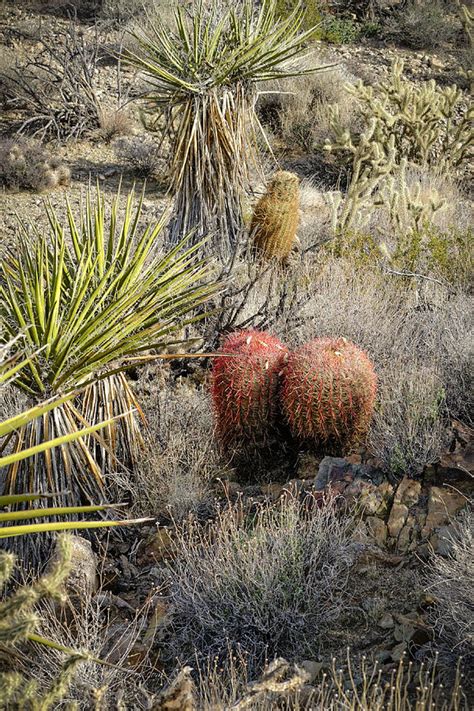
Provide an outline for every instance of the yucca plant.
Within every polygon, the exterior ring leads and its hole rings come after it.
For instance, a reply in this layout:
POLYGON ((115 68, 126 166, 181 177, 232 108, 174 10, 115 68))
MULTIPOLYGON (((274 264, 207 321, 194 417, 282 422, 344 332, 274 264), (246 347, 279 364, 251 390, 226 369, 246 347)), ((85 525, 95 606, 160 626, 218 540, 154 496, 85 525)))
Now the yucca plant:
POLYGON ((147 112, 152 116, 150 126, 160 127, 171 146, 171 190, 175 197, 175 207, 169 233, 171 242, 176 244, 184 230, 195 229, 195 239, 214 231, 222 255, 235 244, 243 225, 241 200, 249 184, 249 173, 252 165, 259 167, 257 133, 262 129, 255 114, 256 88, 259 82, 328 69, 331 65, 315 68, 303 68, 294 61, 303 54, 306 45, 316 28, 301 32, 305 11, 300 3, 284 18, 278 16, 276 0, 265 0, 257 6, 250 0, 246 0, 223 8, 222 3, 205 4, 200 0, 187 12, 181 5, 176 9, 174 29, 169 27, 158 17, 154 19, 150 30, 134 32, 138 49, 125 51, 125 60, 139 69, 148 81, 149 88, 145 95, 147 112))
POLYGON ((168 336, 203 315, 190 313, 205 301, 219 286, 209 281, 209 266, 195 258, 199 245, 184 248, 187 237, 166 254, 159 254, 156 243, 166 221, 166 215, 155 225, 141 226, 141 199, 135 208, 132 192, 128 197, 123 216, 119 221, 119 195, 114 201, 107 221, 103 196, 98 189, 96 200, 88 193, 81 220, 77 222, 68 203, 65 226, 51 207, 47 208, 50 227, 48 233, 30 232, 24 224, 21 229, 16 251, 11 251, 0 265, 0 317, 4 325, 0 335, 0 343, 5 343, 21 330, 30 353, 27 363, 17 374, 13 384, 39 403, 51 396, 60 400, 43 409, 33 421, 18 421, 4 440, 2 448, 9 447, 3 490, 4 496, 29 493, 52 494, 52 505, 60 507, 102 504, 107 495, 117 498, 110 474, 120 466, 133 464, 141 442, 136 413, 141 410, 124 374, 125 369, 149 353, 159 353, 168 336), (43 442, 62 437, 63 446, 43 452, 43 442), (23 459, 24 448, 33 448, 33 456, 23 459), (99 434, 96 430, 105 419, 106 425, 99 434))

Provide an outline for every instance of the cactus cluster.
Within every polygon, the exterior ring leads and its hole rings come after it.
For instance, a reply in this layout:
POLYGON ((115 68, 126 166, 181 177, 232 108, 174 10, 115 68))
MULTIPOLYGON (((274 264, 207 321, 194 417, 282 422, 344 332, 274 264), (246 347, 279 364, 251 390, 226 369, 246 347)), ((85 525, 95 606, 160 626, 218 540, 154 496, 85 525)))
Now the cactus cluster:
POLYGON ((255 207, 250 229, 255 248, 264 258, 282 260, 288 257, 294 244, 299 220, 299 177, 293 173, 285 171, 278 171, 273 176, 264 195, 258 202, 255 207))
POLYGON ((33 190, 41 192, 69 185, 71 176, 70 170, 59 158, 50 156, 39 143, 32 141, 6 139, 0 143, 0 184, 8 188, 33 190))
POLYGON ((268 444, 270 434, 284 421, 297 441, 311 441, 317 445, 350 446, 366 434, 372 416, 376 392, 376 377, 373 365, 364 351, 345 339, 318 338, 291 352, 275 337, 259 331, 242 331, 231 335, 223 342, 222 351, 226 355, 216 358, 213 367, 211 385, 218 434, 224 445, 268 444))
POLYGON ((295 437, 304 440, 314 440, 321 444, 332 443, 347 445, 361 438, 367 431, 373 411, 376 391, 376 378, 373 366, 366 354, 352 343, 344 339, 319 338, 309 342, 290 354, 285 370, 281 399, 283 412, 295 437))
POLYGON ((211 389, 219 437, 227 448, 242 443, 265 444, 277 420, 278 412, 277 401, 281 372, 289 350, 276 338, 266 333, 255 330, 235 332, 225 339, 221 348, 222 355, 214 360, 211 389))

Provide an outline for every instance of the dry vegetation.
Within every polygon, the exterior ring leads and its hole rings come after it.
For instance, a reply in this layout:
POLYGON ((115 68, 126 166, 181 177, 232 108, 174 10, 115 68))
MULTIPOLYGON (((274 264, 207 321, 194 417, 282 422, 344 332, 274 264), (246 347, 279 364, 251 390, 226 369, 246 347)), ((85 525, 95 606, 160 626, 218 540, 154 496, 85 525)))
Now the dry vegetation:
MULTIPOLYGON (((0 506, 0 545, 19 557, 0 551, 0 645, 0 704, 9 709, 159 710, 283 709, 333 711, 465 711, 473 705, 472 510, 472 432, 473 420, 472 101, 466 89, 471 80, 472 11, 455 2, 316 2, 305 12, 294 0, 176 2, 177 12, 162 0, 144 6, 140 0, 30 0, 23 5, 5 0, 0 11, 0 230, 0 506), (227 442, 219 434, 219 405, 211 398, 212 367, 224 337, 241 330, 270 332, 291 352, 316 338, 347 339, 364 351, 377 376, 377 394, 369 425, 354 442, 335 447, 297 437, 280 401, 288 360, 272 374, 268 359, 254 359, 245 392, 226 392, 236 421, 272 392, 276 423, 264 444, 227 442), (59 538, 59 561, 48 574, 43 568, 59 527, 116 525, 123 514, 102 509, 108 502, 123 502, 131 516, 149 516, 144 525, 89 537, 99 559, 71 561, 68 539, 59 538), (70 566, 98 571, 99 587, 70 589, 70 566), (43 442, 59 436, 61 446, 43 451, 43 442), (24 518, 31 532, 15 531, 24 518), (330 483, 320 488, 324 466, 330 483)), ((304 402, 320 420, 342 410, 357 390, 338 350, 318 397, 304 402)))

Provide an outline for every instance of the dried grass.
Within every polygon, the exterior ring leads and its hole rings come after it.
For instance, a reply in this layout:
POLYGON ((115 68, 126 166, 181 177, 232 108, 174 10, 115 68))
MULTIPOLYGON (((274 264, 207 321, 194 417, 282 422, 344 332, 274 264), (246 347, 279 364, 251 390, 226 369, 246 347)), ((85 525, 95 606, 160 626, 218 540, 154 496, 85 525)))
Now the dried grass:
POLYGON ((263 508, 249 514, 240 505, 219 514, 215 523, 207 531, 191 523, 179 531, 174 559, 168 566, 169 600, 174 612, 168 653, 184 661, 196 658, 201 661, 215 656, 222 660, 228 656, 229 650, 238 650, 245 655, 251 673, 261 668, 267 657, 283 654, 292 659, 303 656, 312 658, 331 637, 335 625, 343 629, 352 610, 347 594, 350 575, 360 547, 351 541, 352 518, 339 518, 330 505, 305 513, 298 502, 288 497, 276 508, 263 508))

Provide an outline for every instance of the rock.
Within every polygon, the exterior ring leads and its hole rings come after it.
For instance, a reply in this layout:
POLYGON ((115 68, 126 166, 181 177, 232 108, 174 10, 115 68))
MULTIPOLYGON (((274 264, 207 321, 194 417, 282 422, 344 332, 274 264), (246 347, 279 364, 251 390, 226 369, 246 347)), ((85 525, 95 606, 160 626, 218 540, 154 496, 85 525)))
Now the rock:
POLYGON ((440 58, 432 56, 429 60, 429 64, 432 68, 439 69, 444 69, 446 65, 445 64, 440 58))
POLYGON ((428 501, 428 511, 425 524, 422 530, 422 537, 428 537, 437 528, 444 525, 462 509, 466 504, 466 498, 461 494, 456 491, 444 488, 432 486, 430 490, 428 501))
POLYGON ((321 672, 325 665, 321 662, 317 662, 312 660, 305 660, 297 665, 300 667, 307 673, 308 677, 307 682, 312 683, 317 677, 321 672))
MULTIPOLYGON (((314 484, 314 486, 317 491, 324 489, 331 481, 343 479, 345 475, 349 474, 351 467, 344 458, 340 458, 325 456, 319 465, 318 472, 314 484)), ((350 482, 353 478, 349 475, 346 480, 350 482)))
POLYGON ((400 551, 404 552, 408 551, 413 534, 414 531, 415 517, 409 514, 407 517, 405 524, 401 530, 398 539, 398 547, 400 551))
MULTIPOLYGON (((98 589, 97 558, 92 549, 91 543, 81 536, 70 535, 71 555, 71 563, 70 571, 65 581, 65 590, 73 597, 83 598, 91 595, 98 589)), ((47 571, 59 561, 59 552, 56 548, 47 564, 47 571)))
POLYGON ((443 556, 449 556, 452 551, 453 545, 453 539, 455 536, 456 531, 455 526, 451 525, 442 526, 437 529, 436 533, 431 536, 430 542, 434 550, 443 556))
POLYGON ((377 624, 383 629, 389 629, 393 628, 395 624, 394 621, 393 616, 389 613, 385 613, 380 619, 377 624))
POLYGON ((394 503, 391 510, 389 518, 387 524, 388 532, 392 538, 397 538, 405 523, 408 515, 408 508, 406 505, 399 503, 394 503))
POLYGON ((393 493, 393 487, 387 482, 384 483, 376 487, 367 485, 365 489, 361 493, 360 502, 364 509, 364 512, 369 515, 383 517, 387 513, 391 497, 393 493))
POLYGON ((371 516, 366 519, 366 523, 367 529, 369 536, 373 539, 375 543, 381 547, 386 543, 387 537, 387 527, 385 523, 379 518, 375 516, 371 516))
POLYGON ((395 493, 394 502, 403 504, 408 507, 410 507, 417 504, 418 502, 421 490, 421 483, 412 479, 404 477, 398 486, 395 493))
POLYGON ((160 528, 151 538, 147 543, 145 550, 145 553, 155 561, 158 562, 171 557, 173 546, 173 540, 170 531, 165 528, 160 528))
POLYGON ((277 501, 281 496, 284 489, 283 485, 279 483, 270 483, 268 484, 262 485, 262 490, 263 494, 269 498, 273 502, 277 501))
POLYGON ((315 478, 318 472, 319 464, 320 460, 311 453, 305 453, 300 456, 298 462, 298 467, 297 471, 298 477, 302 479, 315 478))

